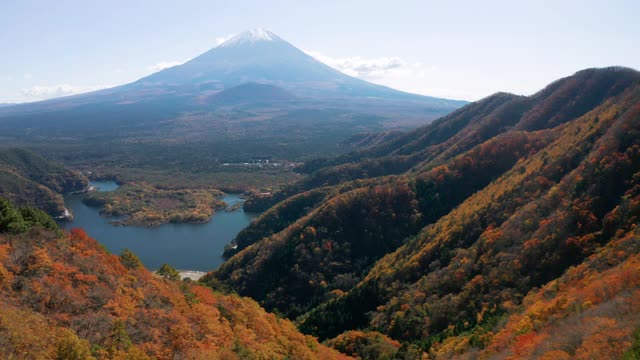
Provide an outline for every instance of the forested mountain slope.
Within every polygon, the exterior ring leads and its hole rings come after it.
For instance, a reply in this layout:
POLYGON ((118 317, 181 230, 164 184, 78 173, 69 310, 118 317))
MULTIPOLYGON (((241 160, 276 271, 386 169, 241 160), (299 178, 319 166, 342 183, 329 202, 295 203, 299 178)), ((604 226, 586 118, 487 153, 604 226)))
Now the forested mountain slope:
POLYGON ((254 301, 234 295, 223 295, 201 285, 161 278, 145 269, 135 255, 126 251, 119 256, 110 253, 79 229, 63 234, 45 213, 34 209, 15 209, 7 200, 0 199, 0 357, 4 359, 128 359, 344 359, 349 358, 318 343, 315 338, 301 334, 291 322, 267 313, 254 301))
POLYGON ((78 173, 67 169, 60 165, 52 162, 33 152, 27 150, 11 148, 12 149, 0 149, 0 195, 19 206, 33 206, 45 211, 54 217, 64 214, 64 205, 61 193, 85 189, 88 185, 88 180, 78 173))
POLYGON ((622 91, 637 79, 638 75, 634 70, 622 68, 606 69, 589 69, 578 72, 572 76, 558 80, 531 97, 518 96, 506 93, 498 93, 464 107, 427 125, 396 137, 389 141, 334 158, 320 159, 309 162, 299 170, 309 173, 322 169, 312 177, 316 183, 331 181, 320 176, 333 172, 344 172, 344 168, 337 167, 333 170, 330 166, 341 165, 358 174, 357 178, 372 176, 369 169, 384 163, 406 163, 403 168, 394 167, 382 170, 385 174, 402 172, 421 161, 432 161, 437 158, 442 161, 490 138, 496 135, 515 128, 519 130, 534 130, 549 127, 585 113, 606 99, 622 91), (555 112, 548 120, 548 112, 555 112), (407 163, 407 157, 413 161, 407 163))
MULTIPOLYGON (((263 205, 298 194, 274 206, 238 237, 239 252, 203 281, 222 282, 252 297, 268 308, 298 321, 300 329, 326 340, 352 329, 375 330, 402 344, 393 357, 418 358, 424 353, 437 357, 490 355, 495 357, 557 355, 587 358, 608 352, 611 343, 595 337, 618 330, 617 355, 633 344, 633 331, 640 326, 640 317, 630 296, 637 291, 637 228, 640 200, 640 75, 634 70, 621 68, 588 69, 557 81, 531 97, 497 94, 467 106, 427 126, 351 154, 306 165, 311 176, 263 201, 263 205), (612 287, 606 295, 580 298, 590 303, 577 305, 573 296, 590 287, 588 278, 601 279, 628 278, 624 286, 612 287), (555 293, 543 292, 545 302, 560 296, 551 315, 538 316, 532 308, 543 290, 558 287, 555 293), (555 331, 596 316, 599 326, 577 329, 572 339, 555 338, 555 331), (620 312, 606 308, 611 302, 624 304, 620 312), (533 325, 523 326, 524 317, 533 325)), ((331 344, 341 344, 364 336, 345 335, 331 344)), ((384 342, 386 351, 393 349, 392 343, 384 342)), ((366 335, 368 343, 381 345, 366 335)))

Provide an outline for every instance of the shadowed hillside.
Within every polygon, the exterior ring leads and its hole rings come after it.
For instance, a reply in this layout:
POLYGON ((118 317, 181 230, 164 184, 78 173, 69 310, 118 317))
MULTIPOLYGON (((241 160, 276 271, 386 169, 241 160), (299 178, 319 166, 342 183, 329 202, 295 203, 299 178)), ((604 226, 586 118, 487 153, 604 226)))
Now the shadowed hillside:
POLYGON ((0 149, 0 195, 19 206, 30 206, 39 208, 54 216, 64 215, 64 204, 61 193, 86 189, 88 185, 88 180, 78 173, 67 169, 60 165, 50 161, 33 152, 21 149, 0 149))

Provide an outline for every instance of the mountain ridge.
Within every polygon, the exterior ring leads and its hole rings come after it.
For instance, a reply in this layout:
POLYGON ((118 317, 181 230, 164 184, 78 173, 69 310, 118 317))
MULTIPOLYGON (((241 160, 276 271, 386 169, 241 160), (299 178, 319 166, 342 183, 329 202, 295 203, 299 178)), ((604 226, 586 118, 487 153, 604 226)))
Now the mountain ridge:
MULTIPOLYGON (((437 359, 457 355, 471 358, 480 353, 501 358, 514 353, 526 357, 543 349, 543 341, 530 348, 515 348, 538 336, 550 336, 543 330, 550 318, 535 317, 541 325, 500 327, 504 318, 515 315, 526 294, 534 298, 538 287, 550 287, 570 269, 592 258, 612 256, 609 246, 625 236, 633 240, 618 248, 622 257, 637 254, 634 229, 639 215, 640 133, 640 73, 629 69, 610 68, 582 71, 552 84, 530 98, 499 93, 467 106, 418 130, 341 158, 337 164, 320 165, 309 177, 273 195, 274 206, 238 236, 238 252, 218 269, 203 278, 204 282, 214 279, 258 300, 266 308, 296 319, 301 330, 329 340, 347 331, 373 330, 403 344, 396 357, 429 355, 437 359), (365 253, 362 247, 380 250, 375 253, 365 253)), ((633 332, 640 327, 640 316, 623 319, 609 311, 601 313, 613 331, 619 331, 625 347, 633 343, 633 332)), ((638 290, 636 281, 610 296, 616 301, 624 301, 626 292, 638 290)), ((587 350, 579 343, 566 351, 570 356, 587 350)), ((581 328, 577 335, 586 340, 591 333, 581 328)), ((575 315, 563 309, 560 313, 572 317, 582 316, 582 310, 575 315)), ((351 334, 332 341, 338 343, 354 338, 351 334)), ((603 312, 602 300, 590 298, 603 312)))

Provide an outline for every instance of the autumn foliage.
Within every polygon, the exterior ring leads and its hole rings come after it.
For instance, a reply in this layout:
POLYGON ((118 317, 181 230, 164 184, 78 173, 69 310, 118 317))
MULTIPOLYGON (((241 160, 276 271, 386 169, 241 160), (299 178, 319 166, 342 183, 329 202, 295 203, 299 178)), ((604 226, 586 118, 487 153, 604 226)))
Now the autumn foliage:
MULTIPOLYGON (((494 358, 499 359, 632 359, 640 357, 640 153, 640 74, 630 69, 610 68, 584 70, 527 97, 500 93, 476 102, 416 131, 390 136, 387 140, 338 158, 313 161, 304 168, 312 174, 259 203, 279 202, 236 238, 237 247, 224 265, 201 280, 212 288, 233 290, 258 302, 232 295, 223 295, 201 285, 178 282, 169 267, 157 277, 142 268, 133 254, 109 255, 79 229, 63 236, 23 223, 0 237, 0 285, 3 289, 0 322, 5 351, 12 357, 30 351, 32 344, 44 344, 46 353, 82 354, 102 358, 148 356, 159 358, 329 358, 342 356, 317 343, 313 335, 339 351, 364 359, 494 358), (257 303, 296 323, 303 336, 290 321, 264 312, 257 303), (28 324, 12 324, 18 316, 30 319, 28 324)), ((6 219, 19 218, 22 213, 10 212, 6 219)))
POLYGON ((221 295, 204 286, 166 279, 154 275, 136 263, 131 253, 125 254, 123 258, 108 253, 82 230, 76 229, 62 235, 37 226, 18 234, 0 234, 0 358, 43 359, 245 359, 249 358, 262 359, 279 358, 316 359, 345 358, 341 355, 319 344, 315 338, 299 333, 292 323, 267 313, 254 301, 233 295, 221 295))
MULTIPOLYGON (((273 228, 258 220, 265 236, 230 259, 220 270, 210 275, 246 294, 296 320, 301 330, 328 340, 335 347, 356 343, 365 348, 377 346, 371 342, 352 340, 359 331, 376 331, 400 343, 397 358, 616 358, 624 356, 634 346, 640 326, 636 301, 638 286, 638 225, 640 216, 640 75, 634 70, 619 68, 589 69, 556 82, 530 97, 499 93, 465 107, 422 128, 334 159, 316 160, 305 168, 310 177, 275 194, 273 198, 322 190, 326 197, 283 227, 273 228), (351 263, 323 255, 330 249, 359 246, 376 250, 378 238, 369 234, 380 235, 387 247, 376 253, 351 252, 351 263), (347 287, 337 286, 336 277, 349 273, 355 281, 347 287), (392 209, 393 213, 411 210, 411 217, 381 217, 376 216, 392 209), (390 198, 380 204, 373 189, 384 189, 390 198), (268 296, 250 293, 257 282, 268 296), (270 281, 269 274, 275 274, 287 281, 270 281), (327 247, 321 240, 338 240, 327 247), (350 236, 343 236, 348 225, 350 236)), ((268 211, 278 211, 281 203, 268 211)))

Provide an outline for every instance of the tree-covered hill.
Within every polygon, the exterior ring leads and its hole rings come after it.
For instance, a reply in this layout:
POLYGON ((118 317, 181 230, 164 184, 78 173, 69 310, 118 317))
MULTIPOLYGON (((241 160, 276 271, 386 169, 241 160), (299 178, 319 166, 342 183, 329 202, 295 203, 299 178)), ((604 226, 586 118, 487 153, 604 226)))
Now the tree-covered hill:
POLYGON ((42 211, 26 208, 18 209, 5 200, 0 198, 0 357, 4 359, 63 359, 67 360, 112 359, 343 359, 349 358, 319 343, 314 337, 301 334, 291 322, 265 312, 255 301, 235 295, 223 295, 201 285, 164 278, 145 269, 135 255, 127 251, 120 255, 111 254, 79 228, 63 234, 54 221, 42 211))
POLYGON ((615 358, 631 347, 640 318, 633 296, 638 289, 636 260, 640 206, 640 73, 627 68, 587 69, 555 82, 529 97, 500 93, 469 105, 422 128, 336 158, 321 159, 304 165, 310 176, 268 198, 252 199, 249 203, 272 208, 237 237, 239 252, 203 281, 226 284, 242 294, 250 295, 267 308, 296 320, 301 331, 331 340, 330 344, 361 349, 363 343, 393 351, 393 340, 403 345, 390 357, 405 358, 495 357, 532 358, 615 358), (571 337, 557 336, 576 323, 571 337), (386 337, 373 341, 370 331, 377 331, 386 337), (615 280, 623 284, 605 288, 604 283, 615 280), (362 335, 344 331, 368 331, 362 335))
POLYGON ((0 195, 19 206, 27 206, 36 207, 54 216, 64 215, 64 205, 61 193, 82 190, 88 187, 88 180, 77 172, 69 170, 59 164, 52 162, 33 152, 23 149, 11 148, 7 149, 0 149, 0 195))

